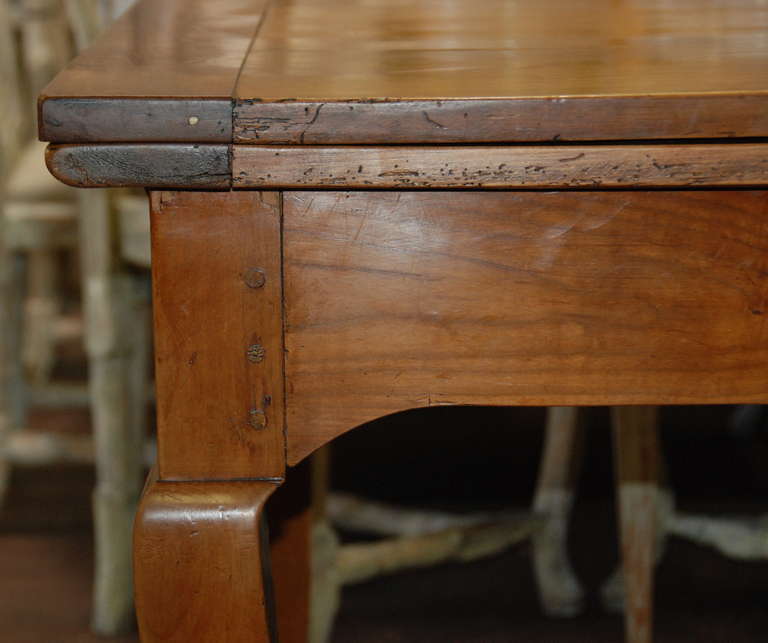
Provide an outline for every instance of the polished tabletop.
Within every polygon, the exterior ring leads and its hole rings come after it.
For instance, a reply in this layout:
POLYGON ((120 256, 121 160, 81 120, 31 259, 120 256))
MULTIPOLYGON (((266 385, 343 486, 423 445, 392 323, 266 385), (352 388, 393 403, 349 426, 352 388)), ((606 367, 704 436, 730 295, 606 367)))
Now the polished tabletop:
MULTIPOLYGON (((142 0, 94 46, 83 54, 43 92, 42 103, 57 99, 216 100, 236 106, 230 139, 243 143, 380 143, 385 136, 376 133, 376 118, 382 118, 389 142, 502 142, 534 140, 593 140, 745 137, 768 136, 768 3, 760 0, 337 0, 142 0), (561 131, 549 122, 568 123, 561 131)), ((89 132, 83 140, 139 140, 121 132, 118 118, 110 131, 89 132)), ((42 139, 66 142, 62 128, 42 127, 42 139)), ((162 131, 150 136, 162 140, 162 131)))

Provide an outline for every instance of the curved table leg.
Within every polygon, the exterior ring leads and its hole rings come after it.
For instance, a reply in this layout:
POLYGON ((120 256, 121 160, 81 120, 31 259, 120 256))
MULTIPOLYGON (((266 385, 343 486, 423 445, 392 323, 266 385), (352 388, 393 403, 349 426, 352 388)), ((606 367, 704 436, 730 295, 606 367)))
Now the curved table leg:
POLYGON ((275 642, 266 529, 261 517, 266 500, 277 487, 275 483, 262 481, 192 482, 160 482, 152 480, 148 483, 134 527, 134 564, 136 605, 142 643, 270 643, 275 642))

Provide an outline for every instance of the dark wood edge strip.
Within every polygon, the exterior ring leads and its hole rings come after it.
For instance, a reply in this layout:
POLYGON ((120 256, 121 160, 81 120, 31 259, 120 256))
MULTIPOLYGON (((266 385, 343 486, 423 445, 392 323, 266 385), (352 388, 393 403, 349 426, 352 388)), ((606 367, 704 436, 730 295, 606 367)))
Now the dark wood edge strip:
POLYGON ((60 143, 170 142, 229 143, 232 139, 232 101, 228 99, 161 99, 139 98, 49 98, 42 96, 39 101, 39 140, 60 143))
POLYGON ((712 187, 768 186, 768 144, 726 144, 550 146, 381 147, 233 146, 233 187, 251 189, 333 188, 338 189, 361 188, 413 189, 418 188, 520 188, 543 189, 570 188, 712 187))
POLYGON ((221 144, 121 144, 115 145, 49 145, 46 154, 46 163, 50 172, 63 183, 76 187, 132 187, 167 188, 229 189, 231 185, 231 159, 230 146, 221 144))
POLYGON ((257 100, 237 100, 234 107, 234 142, 241 144, 370 144, 496 143, 568 141, 739 138, 768 136, 768 92, 744 95, 731 94, 715 95, 572 97, 505 99, 315 102, 261 102, 257 100))

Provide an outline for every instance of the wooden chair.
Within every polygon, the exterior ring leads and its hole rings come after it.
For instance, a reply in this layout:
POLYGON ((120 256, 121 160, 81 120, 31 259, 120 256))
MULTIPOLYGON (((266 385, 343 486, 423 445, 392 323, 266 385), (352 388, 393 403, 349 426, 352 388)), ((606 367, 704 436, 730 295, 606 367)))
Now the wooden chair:
MULTIPOLYGON (((652 406, 611 408, 612 417, 616 484, 617 512, 623 557, 619 568, 602 586, 603 607, 611 611, 623 611, 625 591, 632 595, 636 607, 648 616, 643 622, 650 623, 653 594, 653 561, 658 559, 663 549, 666 519, 672 505, 672 495, 660 485, 662 469, 657 427, 657 408, 652 406), (644 510, 649 505, 656 508, 655 514, 644 510)), ((534 536, 534 570, 542 610, 550 616, 569 617, 580 613, 584 606, 584 592, 572 569, 567 552, 568 523, 575 496, 575 485, 581 465, 583 437, 577 407, 553 407, 548 410, 545 444, 534 501, 534 511, 542 515, 544 525, 534 536)))
POLYGON ((34 460, 25 450, 32 443, 23 429, 28 401, 39 396, 29 393, 30 379, 38 385, 47 383, 54 352, 53 321, 56 316, 56 254, 61 248, 76 249, 79 245, 89 378, 88 394, 73 397, 90 401, 93 429, 93 447, 74 446, 51 435, 44 448, 44 457, 94 457, 98 479, 93 498, 96 555, 93 620, 94 630, 110 635, 132 625, 130 533, 143 473, 143 440, 146 428, 146 384, 148 368, 148 278, 129 267, 136 262, 148 266, 148 230, 143 250, 135 230, 124 225, 139 206, 145 221, 144 199, 127 192, 98 190, 79 193, 50 179, 42 161, 42 147, 32 135, 33 112, 31 99, 74 52, 71 43, 83 48, 121 7, 117 3, 98 0, 24 0, 13 4, 3 0, 2 10, 16 19, 4 22, 9 45, 12 41, 9 25, 14 24, 21 47, 20 64, 3 56, 4 76, 15 79, 13 97, 24 97, 19 117, 26 144, 8 144, 4 174, 8 176, 4 206, 3 296, 5 369, 4 423, 0 438, 3 455, 0 465, 5 483, 10 463, 34 460), (23 302, 33 300, 34 321, 24 322, 23 302), (23 343, 35 350, 26 350, 28 367, 23 367, 23 343))

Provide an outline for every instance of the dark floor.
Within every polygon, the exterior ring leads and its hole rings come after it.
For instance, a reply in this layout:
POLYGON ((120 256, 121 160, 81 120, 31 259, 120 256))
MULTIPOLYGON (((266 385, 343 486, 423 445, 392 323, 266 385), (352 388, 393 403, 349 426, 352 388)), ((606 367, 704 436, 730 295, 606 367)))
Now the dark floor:
MULTIPOLYGON (((568 642, 615 643, 622 639, 621 618, 602 614, 594 599, 596 588, 611 569, 616 557, 608 435, 601 411, 590 411, 586 466, 573 530, 572 549, 575 566, 593 597, 585 615, 569 621, 552 621, 541 616, 535 601, 528 546, 520 546, 500 556, 471 564, 446 566, 385 578, 346 590, 333 641, 340 643, 379 643, 400 641, 424 643, 568 642)), ((349 434, 336 449, 334 472, 337 486, 382 498, 462 509, 508 505, 524 507, 532 487, 539 447, 541 411, 478 411, 458 410, 452 439, 441 442, 440 458, 434 457, 437 434, 446 429, 445 418, 437 414, 415 414, 349 434), (474 440, 462 439, 462 430, 471 433, 474 440)), ((88 633, 91 552, 88 499, 93 474, 83 466, 17 470, 0 520, 0 643, 83 643, 102 640, 88 633)), ((689 543, 671 541, 657 576, 657 642, 735 643, 768 641, 768 562, 737 563, 689 543)), ((764 438, 735 439, 722 431, 728 410, 685 411, 680 409, 666 412, 664 423, 677 425, 672 437, 665 429, 667 458, 683 506, 697 511, 759 513, 766 506, 758 500, 765 495, 764 438)), ((75 430, 87 424, 86 415, 37 415, 37 423, 75 430)), ((135 637, 122 637, 115 642, 136 641, 135 637)))

